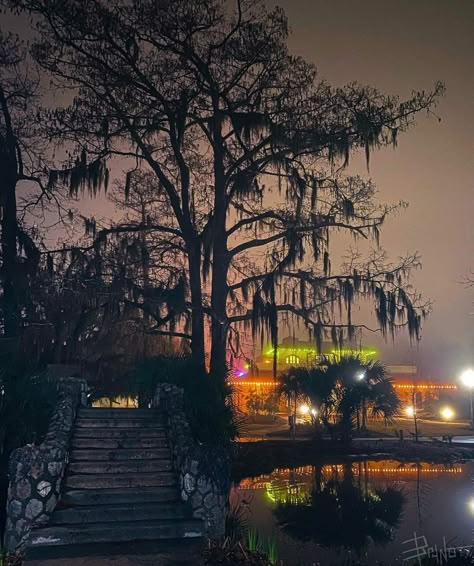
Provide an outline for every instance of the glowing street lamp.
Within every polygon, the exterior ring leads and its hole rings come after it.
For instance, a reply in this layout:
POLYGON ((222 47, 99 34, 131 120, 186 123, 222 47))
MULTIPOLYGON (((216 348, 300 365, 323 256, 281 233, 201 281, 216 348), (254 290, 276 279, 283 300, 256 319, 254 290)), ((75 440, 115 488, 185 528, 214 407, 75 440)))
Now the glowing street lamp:
POLYGON ((366 372, 362 370, 360 371, 358 371, 355 376, 358 381, 362 381, 365 377, 366 376, 366 372))
POLYGON ((455 415, 454 411, 451 407, 447 406, 446 406, 441 408, 440 413, 441 416, 444 420, 449 421, 453 419, 455 415))
POLYGON ((405 410, 405 413, 407 417, 414 417, 415 413, 415 408, 412 406, 407 406, 405 410))
POLYGON ((299 408, 302 415, 308 415, 310 411, 310 407, 306 404, 302 404, 299 408))
POLYGON ((474 378, 474 369, 470 368, 465 370, 464 370, 460 376, 461 383, 467 388, 469 389, 470 395, 470 401, 471 423, 471 429, 474 429, 474 413, 473 400, 474 378))

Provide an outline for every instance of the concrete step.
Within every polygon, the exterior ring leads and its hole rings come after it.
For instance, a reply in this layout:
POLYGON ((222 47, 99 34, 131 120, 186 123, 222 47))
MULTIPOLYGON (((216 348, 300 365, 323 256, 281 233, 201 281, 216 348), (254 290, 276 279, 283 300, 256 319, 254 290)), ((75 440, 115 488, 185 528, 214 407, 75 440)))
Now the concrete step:
POLYGON ((68 469, 68 473, 81 474, 113 474, 149 472, 155 472, 168 471, 172 470, 172 463, 170 457, 169 459, 147 460, 136 460, 124 462, 113 462, 101 461, 97 462, 91 461, 74 462, 69 464, 68 469))
POLYGON ((114 418, 127 419, 146 418, 150 419, 163 418, 163 412, 155 409, 136 409, 132 408, 128 409, 124 408, 86 408, 84 409, 80 409, 78 413, 78 418, 114 418))
POLYGON ((173 520, 191 518, 191 510, 184 504, 178 504, 174 503, 141 503, 135 504, 84 506, 57 510, 53 513, 50 523, 55 525, 64 524, 99 523, 104 522, 137 521, 167 519, 173 520))
POLYGON ((155 472, 151 473, 123 473, 119 475, 107 474, 79 474, 66 476, 66 489, 74 488, 97 489, 143 487, 156 487, 167 486, 171 487, 175 485, 175 481, 174 474, 169 472, 155 472))
POLYGON ((146 437, 149 438, 167 438, 166 429, 163 427, 155 427, 151 428, 75 428, 74 433, 75 438, 142 438, 146 437))
POLYGON ((123 504, 132 505, 143 503, 158 504, 156 503, 170 502, 179 503, 179 496, 176 486, 165 487, 149 487, 121 489, 123 488, 72 490, 64 492, 61 500, 64 505, 77 506, 114 505, 119 505, 123 504))
POLYGON ((149 540, 157 540, 187 538, 194 538, 203 536, 203 522, 195 519, 173 521, 169 520, 120 522, 114 523, 99 523, 63 526, 52 526, 34 530, 31 534, 29 543, 31 547, 92 543, 149 540))
POLYGON ((110 428, 125 428, 129 429, 140 428, 153 428, 165 430, 165 426, 161 419, 146 418, 140 419, 134 419, 128 418, 124 419, 120 418, 114 419, 84 418, 78 418, 75 422, 76 428, 90 428, 94 429, 97 428, 101 429, 110 428))
POLYGON ((72 437, 72 449, 110 449, 114 450, 119 449, 168 449, 169 444, 167 439, 162 437, 155 437, 109 438, 72 437))
POLYGON ((99 449, 77 449, 72 451, 71 456, 71 461, 75 462, 78 461, 105 461, 109 462, 118 461, 126 461, 158 459, 165 459, 170 458, 170 452, 169 448, 139 448, 137 449, 119 449, 115 450, 99 449))

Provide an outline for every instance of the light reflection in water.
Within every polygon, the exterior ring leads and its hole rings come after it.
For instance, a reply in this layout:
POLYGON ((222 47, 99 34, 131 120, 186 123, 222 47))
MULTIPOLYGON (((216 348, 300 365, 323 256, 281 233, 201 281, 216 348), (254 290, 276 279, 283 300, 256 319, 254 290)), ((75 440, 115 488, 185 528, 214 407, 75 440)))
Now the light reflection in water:
POLYGON ((472 544, 472 522, 474 494, 469 475, 474 471, 474 466, 461 464, 447 465, 418 462, 404 463, 392 460, 372 460, 276 469, 272 473, 242 480, 234 489, 234 498, 249 494, 252 499, 249 522, 258 529, 277 537, 281 556, 288 564, 339 563, 340 553, 353 555, 359 560, 362 556, 369 564, 382 559, 387 564, 398 562, 404 541, 412 537, 415 530, 438 538, 443 536, 459 538, 469 536, 472 544))

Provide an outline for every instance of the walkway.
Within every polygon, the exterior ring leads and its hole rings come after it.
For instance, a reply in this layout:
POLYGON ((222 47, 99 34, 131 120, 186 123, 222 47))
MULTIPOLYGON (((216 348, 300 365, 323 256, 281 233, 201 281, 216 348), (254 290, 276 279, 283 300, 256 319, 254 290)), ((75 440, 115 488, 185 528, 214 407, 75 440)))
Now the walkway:
MULTIPOLYGON (((161 413, 155 410, 121 409, 96 409, 81 409, 75 424, 71 457, 63 483, 63 492, 61 502, 55 510, 48 525, 32 532, 30 539, 30 550, 63 546, 136 541, 172 540, 186 538, 199 538, 203 536, 203 522, 192 518, 190 509, 179 497, 164 420, 161 413)), ((112 562, 117 565, 128 563, 123 562, 112 562)), ((88 564, 94 564, 90 558, 88 564)))

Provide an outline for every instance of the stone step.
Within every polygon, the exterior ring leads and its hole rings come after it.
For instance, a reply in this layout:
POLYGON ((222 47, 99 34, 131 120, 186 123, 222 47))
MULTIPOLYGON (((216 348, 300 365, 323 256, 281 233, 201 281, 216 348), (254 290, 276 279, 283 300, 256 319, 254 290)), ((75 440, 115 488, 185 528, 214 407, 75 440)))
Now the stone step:
POLYGON ((80 429, 85 428, 99 429, 114 428, 125 428, 130 429, 141 428, 139 429, 147 428, 160 429, 165 430, 165 426, 161 419, 151 419, 147 418, 139 419, 121 419, 123 418, 115 419, 83 418, 78 418, 75 422, 75 427, 80 429))
POLYGON ((166 459, 152 460, 138 460, 123 462, 112 462, 102 461, 96 462, 92 461, 74 462, 69 464, 68 469, 69 473, 80 474, 113 474, 149 472, 155 472, 168 471, 172 470, 172 463, 170 458, 166 459))
POLYGON ((203 522, 196 519, 174 521, 168 520, 120 522, 114 523, 100 523, 64 526, 51 526, 32 531, 29 541, 29 547, 54 546, 75 544, 149 540, 158 540, 188 538, 194 538, 203 536, 203 522))
POLYGON ((120 488, 100 489, 71 490, 64 493, 61 500, 64 505, 79 506, 112 505, 119 505, 123 504, 132 505, 143 503, 155 503, 172 502, 179 503, 179 495, 176 487, 144 487, 140 488, 132 488, 124 489, 120 488))
POLYGON ((146 437, 108 438, 104 438, 74 437, 72 440, 72 449, 111 449, 113 450, 118 449, 168 449, 168 439, 161 437, 146 437))
POLYGON ((104 489, 113 488, 149 487, 174 486, 175 482, 174 474, 167 472, 154 472, 152 473, 121 473, 120 475, 106 474, 84 474, 68 475, 66 478, 66 488, 104 489))
POLYGON ((74 431, 74 437, 77 438, 133 438, 131 439, 140 438, 166 438, 167 435, 164 427, 155 427, 153 428, 76 428, 74 431))
POLYGON ((50 524, 70 524, 93 523, 109 522, 155 520, 162 519, 180 519, 191 518, 191 510, 184 504, 178 504, 174 503, 139 503, 115 505, 106 505, 88 506, 69 508, 57 510, 53 513, 50 524))
POLYGON ((80 461, 105 461, 109 462, 120 461, 151 460, 160 459, 165 459, 170 458, 170 452, 169 448, 139 448, 137 449, 119 449, 115 450, 99 449, 77 449, 72 451, 71 456, 71 461, 75 462, 80 461))
POLYGON ((155 409, 115 408, 89 408, 85 409, 80 409, 78 413, 78 418, 107 418, 105 419, 113 418, 128 419, 145 418, 150 419, 163 418, 163 412, 155 409))

